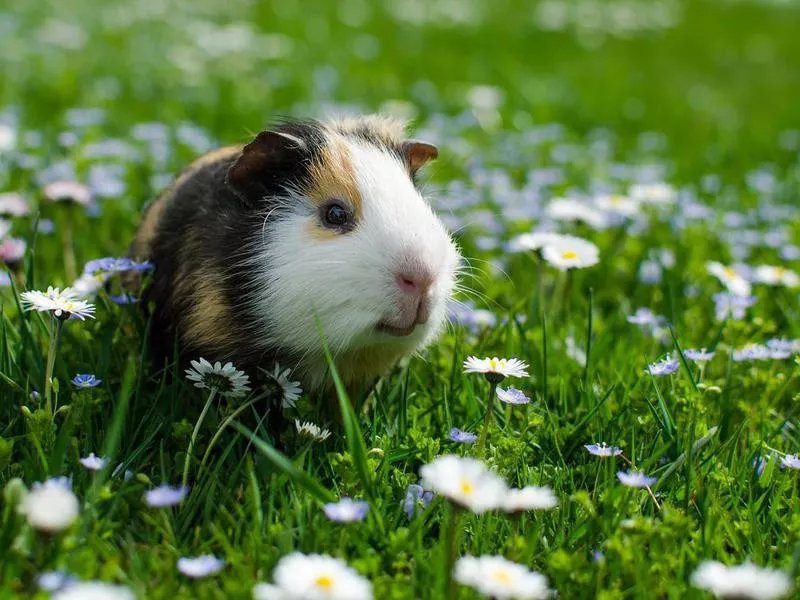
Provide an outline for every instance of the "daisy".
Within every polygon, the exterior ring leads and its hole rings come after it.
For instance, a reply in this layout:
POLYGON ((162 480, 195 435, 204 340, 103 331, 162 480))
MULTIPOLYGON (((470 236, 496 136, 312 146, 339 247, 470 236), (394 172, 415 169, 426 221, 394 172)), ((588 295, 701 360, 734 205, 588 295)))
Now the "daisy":
POLYGON ((297 551, 282 558, 278 563, 273 573, 274 584, 290 598, 301 598, 305 600, 372 600, 373 596, 371 583, 340 559, 318 554, 305 555, 297 551))
POLYGON ((596 207, 603 211, 625 217, 630 217, 634 216, 640 212, 640 203, 636 200, 623 195, 603 195, 593 198, 593 202, 596 207))
POLYGON ((453 427, 449 432, 448 436, 450 440, 457 443, 470 444, 476 442, 478 438, 477 434, 471 432, 460 430, 459 428, 453 427))
POLYGON ((761 265, 755 268, 753 279, 757 282, 772 286, 777 286, 782 285, 786 287, 794 288, 800 286, 800 278, 796 272, 780 266, 761 265))
POLYGON ((50 600, 135 600, 136 596, 130 589, 124 586, 110 584, 102 582, 79 582, 68 586, 52 595, 50 600))
POLYGON ((596 444, 583 445, 589 453, 596 456, 605 457, 615 457, 622 454, 622 449, 615 446, 608 446, 604 443, 594 443, 596 444))
POLYGON ((498 387, 496 391, 497 396, 500 401, 508 404, 517 405, 530 403, 530 399, 521 391, 513 387, 505 389, 498 387))
POLYGON ((645 370, 645 373, 655 376, 663 376, 672 374, 678 371, 680 364, 678 359, 673 359, 668 356, 659 362, 650 364, 645 370))
POLYGON ((296 407, 296 402, 302 394, 302 389, 299 382, 295 381, 290 381, 289 377, 291 373, 290 369, 281 370, 281 366, 276 363, 272 372, 270 375, 280 387, 282 391, 282 406, 284 409, 296 407))
POLYGON ((770 600, 787 596, 793 588, 792 580, 788 574, 779 570, 761 568, 749 562, 734 566, 728 566, 716 561, 703 561, 691 576, 691 581, 694 586, 708 591, 718 598, 745 598, 757 600, 770 600))
POLYGON ((348 497, 342 497, 338 502, 325 504, 323 508, 325 514, 331 521, 345 523, 360 521, 365 519, 370 507, 366 501, 355 501, 348 497))
POLYGON ((70 287, 77 297, 84 300, 89 300, 94 299, 109 279, 109 275, 99 271, 97 274, 84 273, 76 279, 70 287))
POLYGON ((480 359, 474 356, 470 356, 464 361, 463 365, 465 373, 482 373, 486 375, 488 379, 495 379, 501 381, 506 377, 528 377, 527 371, 528 365, 524 362, 516 358, 506 359, 504 358, 500 359, 496 357, 480 359))
POLYGON ((201 357, 198 361, 191 361, 192 368, 185 371, 187 379, 193 382, 195 387, 203 389, 215 390, 223 396, 231 398, 241 397, 250 391, 249 382, 249 376, 238 370, 229 362, 223 365, 218 361, 213 364, 201 357))
POLYGON ((79 501, 71 489, 70 481, 65 477, 47 479, 44 483, 35 483, 30 491, 20 503, 19 512, 25 515, 30 526, 37 530, 51 534, 60 532, 68 528, 77 520, 80 508, 79 501))
POLYGON ((582 221, 594 229, 604 229, 608 227, 609 223, 608 216, 603 212, 582 201, 570 198, 556 198, 549 203, 545 209, 545 213, 549 218, 559 221, 582 221))
POLYGON ((76 181, 60 180, 49 183, 44 187, 43 192, 45 199, 51 202, 68 201, 72 201, 83 206, 88 206, 91 201, 91 190, 86 186, 76 181))
POLYGON ((648 476, 643 473, 631 471, 627 472, 619 471, 617 473, 617 477, 622 484, 628 487, 641 488, 648 488, 657 482, 657 478, 648 476))
POLYGON ((30 208, 29 206, 21 194, 13 192, 8 192, 6 193, 0 193, 0 214, 5 214, 14 217, 21 217, 30 214, 30 208))
POLYGON ((522 565, 508 560, 500 556, 483 556, 479 557, 465 556, 457 561, 453 574, 454 578, 458 583, 471 587, 483 596, 498 600, 515 599, 538 599, 547 598, 551 596, 546 577, 539 573, 531 571, 522 565))
POLYGON ((715 276, 727 289, 732 294, 739 296, 750 296, 752 287, 750 283, 742 274, 732 267, 724 265, 716 261, 707 261, 706 266, 707 270, 710 274, 715 276))
POLYGON ((96 376, 92 374, 77 374, 71 381, 76 387, 81 388, 93 388, 98 386, 102 383, 101 379, 96 378, 96 376))
POLYGON ((502 504, 502 508, 505 512, 515 514, 533 510, 546 510, 554 508, 558 505, 558 500, 551 488, 545 486, 541 487, 533 486, 527 486, 521 489, 512 488, 508 490, 502 504))
POLYGON ((331 433, 328 429, 324 429, 313 423, 309 422, 301 422, 296 419, 294 424, 299 435, 305 437, 318 441, 323 441, 330 437, 331 433))
POLYGON ((650 183, 648 184, 638 184, 632 185, 629 189, 629 196, 646 204, 663 205, 672 204, 676 201, 677 195, 676 190, 671 186, 665 183, 650 183))
POLYGON ((100 457, 97 457, 94 453, 90 453, 87 457, 80 458, 79 461, 83 467, 87 469, 87 470, 96 471, 102 470, 108 464, 108 460, 100 457))
POLYGON ((176 565, 179 572, 188 577, 195 579, 205 578, 218 572, 224 567, 225 563, 223 560, 219 559, 212 555, 203 555, 196 557, 183 557, 179 558, 176 565))
POLYGON ((507 493, 507 487, 503 480, 487 468, 483 462, 472 458, 464 458, 452 455, 438 456, 432 463, 421 466, 420 473, 424 487, 444 496, 459 506, 480 514, 500 507, 507 493))
POLYGON ((800 458, 795 454, 787 454, 781 458, 781 466, 785 468, 800 469, 800 458))
POLYGON ((82 320, 93 317, 95 308, 93 304, 78 299, 74 291, 67 287, 63 291, 49 286, 46 292, 36 291, 28 291, 21 294, 20 298, 24 311, 35 310, 41 312, 49 312, 57 318, 62 319, 76 318, 82 320))
POLYGON ((144 496, 144 500, 148 506, 156 508, 174 506, 178 504, 185 498, 189 491, 188 487, 183 486, 177 487, 173 487, 166 485, 162 485, 146 492, 144 496))
POLYGON ((254 586, 252 592, 253 596, 253 600, 293 600, 286 592, 277 586, 266 583, 259 583, 254 586))
POLYGON ((584 268, 592 266, 599 262, 599 250, 596 245, 586 240, 578 238, 574 238, 567 240, 561 240, 557 242, 549 244, 543 247, 542 256, 548 263, 563 271, 574 268, 584 268))
POLYGON ((555 243, 564 237, 569 237, 557 233, 549 232, 534 232, 532 233, 524 233, 519 235, 512 239, 509 245, 509 250, 513 252, 528 251, 537 251, 546 245, 555 243))

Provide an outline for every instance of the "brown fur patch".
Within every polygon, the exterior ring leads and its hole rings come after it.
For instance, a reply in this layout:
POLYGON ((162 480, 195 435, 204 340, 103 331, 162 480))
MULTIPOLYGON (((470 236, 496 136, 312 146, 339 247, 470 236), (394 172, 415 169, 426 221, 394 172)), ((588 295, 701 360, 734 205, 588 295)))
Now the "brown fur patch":
POLYGON ((201 272, 196 274, 196 287, 193 291, 194 302, 186 315, 185 328, 182 337, 184 342, 197 347, 207 347, 226 348, 230 346, 233 341, 231 337, 233 331, 225 324, 231 322, 232 315, 231 310, 226 301, 223 291, 215 281, 219 277, 211 273, 201 272))
MULTIPOLYGON (((331 134, 326 145, 321 149, 317 160, 310 168, 310 182, 306 191, 310 199, 318 206, 322 206, 331 199, 338 199, 347 203, 355 216, 356 222, 360 221, 363 216, 363 206, 362 199, 357 183, 347 143, 340 135, 331 134)), ((328 240, 336 238, 339 234, 312 222, 307 229, 309 235, 320 240, 328 240)))

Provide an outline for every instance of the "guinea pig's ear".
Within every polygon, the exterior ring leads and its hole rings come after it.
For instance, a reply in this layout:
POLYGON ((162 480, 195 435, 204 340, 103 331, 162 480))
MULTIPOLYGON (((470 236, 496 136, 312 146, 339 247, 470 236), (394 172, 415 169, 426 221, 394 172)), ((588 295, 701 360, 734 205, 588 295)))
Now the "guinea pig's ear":
POLYGON ((415 173, 428 162, 437 158, 439 153, 437 147, 428 143, 416 140, 409 140, 402 143, 402 150, 406 161, 412 174, 415 173))
POLYGON ((290 134, 272 131, 261 131, 253 141, 243 147, 241 154, 227 172, 225 182, 245 200, 256 200, 266 195, 289 176, 299 165, 305 150, 305 141, 290 134))

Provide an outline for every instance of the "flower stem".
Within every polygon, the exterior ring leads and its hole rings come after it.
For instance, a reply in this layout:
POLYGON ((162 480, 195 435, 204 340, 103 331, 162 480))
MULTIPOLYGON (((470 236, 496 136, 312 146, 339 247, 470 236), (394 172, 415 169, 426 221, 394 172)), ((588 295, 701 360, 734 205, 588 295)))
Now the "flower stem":
POLYGON ((51 316, 49 328, 49 344, 45 377, 45 408, 47 412, 52 414, 52 379, 58 343, 59 342, 62 325, 62 320, 51 316))
POLYGON ((489 427, 491 422, 493 411, 493 407, 496 394, 497 383, 493 381, 490 381, 490 388, 483 428, 481 434, 478 444, 477 451, 478 455, 482 456, 484 453, 485 445, 487 440, 489 427))
POLYGON ((445 551, 446 598, 452 600, 456 600, 456 587, 453 574, 457 551, 457 531, 459 512, 458 508, 451 505, 447 533, 447 545, 445 551))
POLYGON ((197 436, 198 436, 200 428, 215 397, 217 392, 217 387, 212 387, 207 400, 199 416, 192 434, 185 459, 182 480, 182 485, 186 486, 188 479, 189 467, 197 436))

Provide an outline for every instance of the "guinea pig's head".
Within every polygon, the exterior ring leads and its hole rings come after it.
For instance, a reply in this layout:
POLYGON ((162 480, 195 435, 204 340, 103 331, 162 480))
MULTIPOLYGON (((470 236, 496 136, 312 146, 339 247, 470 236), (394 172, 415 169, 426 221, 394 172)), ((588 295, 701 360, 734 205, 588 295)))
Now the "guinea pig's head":
POLYGON ((403 124, 383 117, 372 116, 327 122, 288 122, 261 133, 244 150, 227 173, 227 183, 259 213, 258 227, 247 244, 247 262, 256 282, 246 301, 263 328, 263 345, 292 353, 301 364, 304 358, 319 356, 322 347, 320 329, 335 355, 360 356, 359 360, 393 361, 432 340, 445 326, 446 306, 455 285, 459 254, 450 236, 415 183, 418 170, 439 154, 433 145, 405 138, 403 124))

